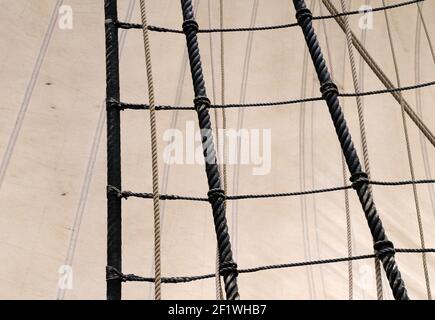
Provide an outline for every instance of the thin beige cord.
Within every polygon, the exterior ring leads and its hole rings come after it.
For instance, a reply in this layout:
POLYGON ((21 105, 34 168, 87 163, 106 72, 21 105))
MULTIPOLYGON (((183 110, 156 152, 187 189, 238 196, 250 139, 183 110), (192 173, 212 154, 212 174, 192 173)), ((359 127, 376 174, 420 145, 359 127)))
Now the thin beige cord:
MULTIPOLYGON (((352 233, 350 212, 349 197, 349 191, 344 189, 344 195, 346 226, 346 237, 348 256, 351 257, 353 249, 352 238, 352 233)), ((354 287, 353 284, 353 263, 350 259, 347 263, 348 267, 348 296, 349 300, 353 300, 354 287)), ((327 51, 328 59, 332 62, 332 56, 329 43, 330 43, 327 31, 327 26, 324 19, 322 22, 324 33, 327 51)), ((347 168, 345 162, 344 156, 341 152, 342 175, 344 184, 348 184, 347 177, 347 168)), ((343 75, 341 83, 344 84, 345 80, 346 64, 343 64, 343 69, 342 71, 343 75)), ((331 75, 333 79, 335 75, 333 66, 331 63, 330 67, 331 75)), ((322 6, 320 4, 320 14, 323 15, 322 6)), ((346 51, 347 47, 345 45, 344 50, 344 56, 346 55, 346 51)), ((343 101, 342 107, 344 112, 344 101, 343 101)))
POLYGON ((144 44, 146 65, 148 87, 150 118, 151 141, 152 155, 152 171, 153 193, 154 217, 154 251, 155 285, 155 300, 161 300, 161 241, 160 218, 159 195, 158 157, 157 140, 156 115, 154 96, 154 90, 151 59, 150 46, 146 13, 147 12, 146 7, 145 0, 140 0, 141 20, 142 18, 144 44))
MULTIPOLYGON (((216 246, 215 271, 215 278, 216 300, 224 300, 220 275, 220 256, 218 246, 216 246)), ((215 78, 214 59, 213 36, 211 32, 209 35, 210 56, 211 64, 212 86, 213 99, 213 103, 216 103, 216 89, 215 78)), ((219 118, 218 109, 215 109, 214 112, 215 128, 215 132, 218 132, 219 124, 219 118)), ((212 28, 212 24, 211 22, 212 18, 211 11, 211 0, 208 0, 208 14, 209 28, 212 28)), ((216 141, 218 153, 218 158, 220 158, 219 150, 220 150, 219 146, 222 144, 218 133, 216 136, 216 141)), ((222 180, 222 171, 220 171, 221 178, 222 180)))
MULTIPOLYGON (((407 125, 404 108, 403 99, 401 105, 401 106, 404 131, 407 151, 409 165, 411 176, 412 181, 415 181, 415 174, 408 130, 407 125)), ((400 86, 401 84, 397 59, 390 24, 388 12, 384 11, 391 51, 394 65, 397 82, 397 85, 400 86)), ((421 248, 424 249, 425 247, 425 243, 423 225, 421 215, 417 190, 415 183, 413 185, 412 183, 415 204, 420 238, 421 248)), ((430 284, 430 281, 427 264, 426 253, 422 252, 422 258, 425 280, 428 300, 432 300, 430 284)), ((385 0, 382 0, 384 7, 386 4, 385 0)))
MULTIPOLYGON (((360 96, 357 96, 356 98, 361 140, 363 153, 363 158, 365 170, 370 180, 370 167, 369 154, 366 133, 364 113, 364 108, 362 100, 360 96)), ((361 92, 360 88, 359 83, 353 49, 352 42, 352 35, 348 17, 343 15, 344 26, 347 46, 351 69, 352 78, 355 92, 360 93, 361 92)), ((374 258, 375 264, 376 284, 377 296, 378 300, 383 300, 382 277, 380 264, 379 259, 374 258)), ((347 12, 347 5, 345 0, 340 0, 342 9, 343 12, 347 12)))
POLYGON ((425 19, 423 15, 422 9, 422 5, 421 3, 417 3, 417 6, 418 10, 421 20, 426 37, 432 56, 434 62, 435 64, 435 53, 434 49, 429 32, 427 26, 425 19))
MULTIPOLYGON (((352 38, 352 42, 354 46, 369 66, 377 76, 387 89, 395 89, 393 84, 361 43, 353 32, 351 32, 352 38)), ((420 118, 416 112, 409 105, 399 92, 395 91, 391 93, 398 102, 403 104, 405 111, 412 120, 425 136, 435 148, 435 136, 420 118)), ((334 15, 338 14, 339 12, 331 2, 330 0, 322 0, 329 12, 334 15)), ((344 21, 342 17, 338 16, 334 18, 340 27, 343 31, 345 30, 344 21)))

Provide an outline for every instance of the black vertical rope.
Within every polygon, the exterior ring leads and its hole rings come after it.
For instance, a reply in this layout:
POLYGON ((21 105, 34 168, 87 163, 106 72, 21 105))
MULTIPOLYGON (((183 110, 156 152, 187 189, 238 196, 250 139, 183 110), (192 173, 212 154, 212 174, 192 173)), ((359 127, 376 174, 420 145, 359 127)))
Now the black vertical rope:
POLYGON ((206 91, 202 68, 197 36, 198 29, 198 25, 194 18, 193 6, 191 0, 181 0, 183 16, 183 31, 185 33, 195 96, 194 103, 197 112, 201 133, 206 172, 209 188, 208 196, 212 209, 221 265, 220 270, 224 280, 227 300, 238 300, 239 296, 237 282, 237 266, 233 260, 230 240, 224 206, 225 196, 221 186, 219 170, 216 159, 216 152, 212 136, 211 123, 209 114, 210 102, 206 95, 206 91))
MULTIPOLYGON (((113 107, 112 100, 120 98, 119 77, 119 56, 117 18, 117 0, 105 0, 105 22, 106 44, 106 92, 107 132, 107 181, 109 186, 121 189, 121 150, 120 127, 120 111, 113 107)), ((116 192, 107 192, 108 219, 107 224, 107 267, 116 269, 121 272, 122 268, 121 245, 121 199, 117 196, 116 192)), ((107 300, 121 300, 121 279, 111 279, 107 277, 107 300)))
POLYGON ((323 97, 327 103, 345 159, 351 175, 352 186, 356 190, 365 214, 375 244, 374 246, 376 254, 382 263, 388 278, 395 300, 408 300, 407 291, 394 257, 395 250, 392 242, 388 240, 383 226, 374 203, 373 196, 369 187, 367 174, 362 171, 362 167, 346 123, 338 98, 338 91, 337 86, 333 83, 324 58, 312 24, 312 15, 309 9, 307 8, 304 0, 292 0, 296 11, 296 17, 302 30, 314 64, 321 86, 321 90, 323 97))

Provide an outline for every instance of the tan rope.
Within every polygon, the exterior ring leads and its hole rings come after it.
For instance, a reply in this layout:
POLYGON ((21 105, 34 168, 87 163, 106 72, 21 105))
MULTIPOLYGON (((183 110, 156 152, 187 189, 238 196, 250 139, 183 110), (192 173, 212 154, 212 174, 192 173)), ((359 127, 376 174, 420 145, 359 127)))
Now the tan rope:
POLYGON ((417 6, 418 10, 426 37, 432 56, 434 62, 435 64, 435 52, 427 26, 425 19, 423 15, 422 9, 422 5, 421 3, 417 3, 417 6))
MULTIPOLYGON (((349 191, 344 189, 345 218, 346 224, 346 237, 348 256, 351 257, 353 244, 352 243, 352 233, 350 212, 349 197, 349 191)), ((353 294, 354 290, 353 281, 353 261, 350 259, 347 263, 348 267, 348 299, 353 301, 353 294)), ((327 31, 327 26, 325 20, 322 20, 322 24, 324 32, 326 46, 327 50, 326 50, 329 61, 333 61, 332 56, 329 43, 330 43, 327 31)), ((347 184, 347 168, 345 162, 344 156, 341 152, 342 175, 344 184, 347 184)), ((346 64, 343 64, 343 68, 342 71, 343 75, 341 83, 345 83, 345 78, 346 64)), ((334 79, 334 68, 332 64, 330 66, 331 75, 334 79)), ((320 4, 320 15, 323 15, 322 6, 320 4)), ((347 47, 344 47, 344 56, 346 55, 346 51, 347 47)), ((345 106, 343 101, 342 107, 343 111, 345 106)))
MULTIPOLYGON (((412 181, 415 181, 415 174, 408 130, 407 125, 404 108, 403 101, 402 99, 401 108, 404 131, 407 151, 409 165, 411 176, 412 181)), ((397 82, 398 87, 401 84, 397 59, 390 24, 388 12, 384 12, 385 17, 390 45, 394 66, 397 82)), ((412 185, 417 217, 419 231, 420 237, 421 248, 424 249, 425 245, 424 233, 420 210, 419 201, 416 185, 414 182, 412 185)), ((432 299, 431 295, 430 280, 428 271, 426 254, 424 251, 422 254, 422 258, 425 280, 426 287, 428 299, 430 300, 432 299)), ((385 0, 382 0, 384 6, 386 5, 385 0)))
POLYGON ((145 0, 140 0, 141 19, 142 19, 146 66, 148 87, 150 118, 151 141, 152 155, 152 171, 153 193, 154 217, 154 256, 155 290, 155 300, 161 300, 161 241, 160 218, 159 195, 158 157, 157 140, 157 134, 156 117, 154 95, 154 90, 151 59, 150 46, 146 13, 147 12, 145 0))
MULTIPOLYGON (((361 140, 363 153, 363 159, 365 170, 370 180, 370 166, 368 146, 367 142, 365 122, 364 113, 364 108, 362 100, 360 96, 356 96, 357 108, 360 131, 361 140)), ((354 88, 356 93, 361 93, 359 83, 353 49, 352 42, 352 35, 348 17, 344 15, 343 23, 344 21, 344 27, 348 52, 351 67, 351 71, 354 88)), ((381 269, 379 259, 374 258, 375 268, 376 282, 377 296, 378 300, 383 300, 382 278, 381 269)), ((343 12, 347 12, 347 5, 345 0, 340 0, 342 9, 343 12)))
MULTIPOLYGON (((361 55, 366 62, 386 88, 391 89, 395 89, 393 84, 361 43, 353 32, 351 32, 352 38, 352 42, 355 48, 361 55)), ((393 91, 391 93, 398 102, 403 104, 405 111, 412 120, 421 131, 426 137, 431 144, 435 147, 435 137, 428 127, 424 123, 417 114, 410 106, 400 93, 393 91)), ((329 12, 334 15, 339 13, 335 7, 330 0, 322 0, 329 12)), ((343 18, 338 16, 334 18, 342 30, 344 31, 345 27, 343 18)))

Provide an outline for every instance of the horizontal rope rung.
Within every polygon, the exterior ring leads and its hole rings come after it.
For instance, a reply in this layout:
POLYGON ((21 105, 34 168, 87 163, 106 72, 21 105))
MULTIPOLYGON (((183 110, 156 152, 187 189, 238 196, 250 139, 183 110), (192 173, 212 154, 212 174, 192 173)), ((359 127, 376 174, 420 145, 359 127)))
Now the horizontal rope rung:
MULTIPOLYGON (((246 108, 263 107, 282 106, 301 103, 320 101, 324 98, 320 96, 318 97, 314 97, 272 102, 265 102, 241 104, 224 104, 226 105, 211 104, 210 108, 214 109, 235 108, 246 108)), ((435 81, 432 81, 415 85, 390 89, 375 90, 357 93, 339 93, 338 96, 343 97, 349 97, 366 96, 383 94, 388 93, 405 91, 422 88, 435 85, 435 81)), ((121 110, 129 109, 132 110, 148 110, 150 105, 144 104, 136 104, 128 103, 112 100, 114 106, 121 110)), ((183 106, 163 105, 159 105, 155 107, 157 111, 180 110, 195 110, 194 106, 183 106)))
MULTIPOLYGON (((369 9, 365 10, 357 10, 339 13, 338 14, 317 16, 312 17, 313 20, 331 19, 344 16, 347 16, 387 10, 401 7, 409 5, 416 3, 426 1, 424 0, 412 0, 403 2, 369 9)), ((198 30, 198 33, 209 33, 232 32, 238 32, 261 31, 273 30, 290 28, 298 26, 297 22, 292 23, 268 26, 250 27, 221 28, 201 29, 198 30)), ((183 34, 183 30, 163 27, 149 25, 148 30, 156 32, 174 33, 179 34, 183 34)), ((142 24, 128 23, 122 22, 118 22, 117 25, 119 28, 126 29, 142 29, 142 24)))
MULTIPOLYGON (((270 265, 255 267, 253 268, 241 269, 237 270, 239 274, 248 273, 252 273, 262 271, 288 268, 337 263, 349 261, 361 260, 375 258, 375 254, 369 254, 365 255, 362 255, 347 257, 327 259, 281 264, 270 265)), ((113 268, 108 268, 108 280, 120 280, 124 282, 154 282, 154 278, 150 277, 143 277, 132 274, 123 274, 115 269, 113 268)), ((215 273, 193 276, 171 277, 161 277, 162 283, 168 283, 173 284, 190 282, 212 278, 216 277, 215 273)), ((435 253, 435 248, 426 248, 424 249, 395 249, 395 253, 435 253)))
MULTIPOLYGON (((251 199, 270 198, 285 197, 306 195, 340 191, 353 188, 351 184, 346 186, 342 186, 318 189, 295 192, 282 193, 260 194, 234 195, 226 195, 224 200, 238 200, 251 199)), ((435 183, 435 179, 424 179, 422 180, 415 180, 393 181, 389 182, 385 181, 367 181, 368 184, 382 186, 400 186, 418 184, 430 184, 435 183)), ((115 192, 118 197, 126 199, 132 197, 136 198, 153 199, 153 193, 138 193, 130 191, 122 191, 110 186, 108 188, 108 192, 115 192)), ((178 200, 209 202, 208 197, 187 196, 179 195, 160 194, 160 200, 178 200)))

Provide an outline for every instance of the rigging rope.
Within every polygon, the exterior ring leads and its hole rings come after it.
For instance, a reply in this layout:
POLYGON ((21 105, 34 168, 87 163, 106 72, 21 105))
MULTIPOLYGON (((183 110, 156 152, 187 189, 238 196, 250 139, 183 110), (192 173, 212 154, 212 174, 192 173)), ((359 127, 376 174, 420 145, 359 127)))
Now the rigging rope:
MULTIPOLYGON (((336 263, 345 262, 350 260, 353 261, 367 259, 371 259, 375 257, 375 254, 368 254, 364 255, 361 255, 349 257, 336 258, 299 262, 280 264, 268 265, 238 270, 239 274, 249 273, 253 273, 261 271, 289 268, 309 266, 336 263)), ((115 268, 108 268, 107 273, 110 280, 119 280, 123 282, 127 282, 131 281, 136 282, 153 282, 155 278, 143 277, 132 274, 123 274, 115 268)), ((207 274, 194 276, 162 277, 162 283, 174 284, 179 283, 185 283, 213 278, 215 276, 213 273, 207 274)), ((396 248, 394 252, 399 253, 435 253, 435 248, 418 249, 396 248)))
POLYGON ((362 170, 361 164, 355 148, 340 106, 337 87, 332 81, 312 24, 311 13, 307 7, 304 0, 292 0, 296 11, 296 16, 302 30, 314 64, 321 86, 321 92, 327 104, 344 155, 351 175, 351 181, 356 183, 354 186, 359 198, 365 214, 375 245, 376 254, 382 261, 395 298, 399 300, 408 300, 409 298, 394 256, 394 247, 392 242, 388 240, 383 226, 374 203, 372 193, 367 182, 367 175, 362 170))
MULTIPOLYGON (((209 33, 232 32, 239 32, 262 31, 282 29, 290 28, 299 26, 297 22, 293 23, 283 24, 270 26, 250 27, 220 28, 202 29, 198 29, 198 33, 209 33)), ((382 7, 371 8, 370 10, 357 10, 348 12, 344 12, 323 16, 313 16, 313 20, 317 20, 337 18, 344 16, 362 14, 369 12, 374 12, 387 10, 401 7, 406 6, 425 1, 426 0, 411 0, 409 1, 401 2, 399 3, 382 7)), ((157 26, 148 26, 149 31, 182 34, 184 34, 182 30, 163 27, 157 26)), ((143 27, 139 24, 128 23, 122 22, 118 22, 119 28, 128 29, 140 29, 143 27)))
POLYGON ((160 226, 159 185, 158 156, 156 118, 154 95, 154 88, 152 70, 152 65, 150 49, 150 44, 147 25, 147 9, 145 0, 140 0, 140 9, 143 28, 143 36, 145 56, 148 87, 150 118, 150 126, 152 157, 152 173, 153 195, 154 221, 154 251, 155 295, 155 300, 161 300, 161 231, 160 226))
MULTIPOLYGON (((305 195, 324 193, 351 189, 356 185, 352 184, 353 185, 348 185, 318 189, 300 191, 296 192, 261 194, 230 195, 225 195, 225 200, 232 200, 253 199, 268 198, 285 197, 305 195)), ((366 183, 370 185, 385 186, 402 186, 416 184, 435 184, 435 180, 425 179, 427 180, 419 180, 411 181, 413 180, 395 181, 373 181, 367 180, 366 183)), ((131 197, 150 199, 153 197, 152 193, 140 193, 129 191, 122 191, 112 186, 108 186, 107 193, 112 193, 121 198, 127 199, 131 197)), ((197 196, 186 196, 178 195, 160 194, 160 200, 179 200, 202 201, 208 201, 209 198, 197 196)))
MULTIPOLYGON (((363 159, 364 167, 369 179, 370 179, 371 175, 370 170, 370 164, 368 147, 366 133, 364 114, 364 107, 362 101, 361 96, 356 96, 357 107, 359 124, 360 130, 361 141, 363 153, 363 159)), ((351 67, 351 73, 355 92, 358 94, 360 93, 360 88, 357 73, 356 66, 352 44, 352 36, 348 16, 343 16, 344 25, 346 42, 347 46, 347 50, 351 67)), ((382 283, 382 278, 380 264, 379 259, 375 259, 374 263, 375 267, 376 281, 377 296, 378 300, 383 300, 382 283)), ((345 0, 340 0, 341 6, 343 12, 347 12, 347 5, 345 0)))
MULTIPOLYGON (((304 102, 311 102, 324 100, 320 96, 318 97, 301 98, 290 100, 266 102, 234 104, 210 104, 210 109, 244 108, 266 107, 290 105, 291 104, 298 104, 304 102)), ((338 97, 351 97, 377 95, 387 93, 391 93, 423 88, 435 85, 435 81, 431 81, 414 85, 397 88, 392 88, 379 90, 375 90, 357 93, 339 93, 338 97)), ((135 104, 122 102, 112 98, 109 101, 113 107, 122 110, 140 110, 149 109, 148 104, 135 104)), ((155 107, 157 111, 175 110, 195 110, 194 107, 174 105, 156 105, 155 107)))
MULTIPOLYGON (((216 300, 224 300, 223 295, 221 281, 219 272, 220 268, 219 255, 219 250, 216 244, 216 250, 215 273, 215 278, 216 300)), ((213 39, 212 34, 209 34, 210 59, 211 71, 212 87, 213 103, 217 102, 216 101, 216 90, 215 75, 214 60, 214 56, 213 39)), ((218 110, 216 108, 214 112, 215 126, 216 133, 219 127, 218 122, 219 124, 218 110)), ((208 0, 208 19, 209 27, 211 27, 211 0, 208 0)), ((219 151, 221 150, 220 148, 221 142, 218 134, 216 137, 217 151, 217 155, 219 159, 220 156, 219 151)))
MULTIPOLYGON (((417 16, 415 38, 415 54, 414 52, 415 60, 414 64, 415 76, 415 81, 417 84, 420 80, 421 59, 420 55, 421 51, 421 33, 422 17, 421 10, 419 10, 417 16)), ((432 176, 431 167, 429 162, 429 158, 427 145, 423 135, 420 131, 419 133, 420 147, 422 155, 424 170, 427 179, 432 176)), ((419 116, 423 118, 422 101, 422 96, 420 90, 415 90, 416 105, 419 116)), ((431 203, 432 211, 433 216, 435 217, 435 193, 433 185, 428 185, 428 189, 429 197, 431 203)), ((430 41, 430 37, 428 40, 430 41)))
MULTIPOLYGON (((186 282, 214 277, 220 279, 219 274, 224 276, 227 299, 238 299, 237 274, 272 269, 365 259, 377 257, 382 260, 396 299, 407 299, 406 290, 394 259, 394 252, 421 253, 424 258, 428 252, 435 252, 435 249, 426 249, 422 238, 422 249, 394 249, 393 244, 387 239, 373 203, 370 185, 412 185, 416 199, 417 197, 415 185, 419 183, 435 183, 435 180, 415 180, 405 117, 405 110, 430 141, 431 133, 417 115, 414 119, 411 110, 399 92, 406 89, 401 88, 397 65, 387 13, 385 13, 397 80, 399 88, 387 85, 389 80, 374 63, 375 72, 382 81, 387 88, 376 93, 390 92, 401 104, 412 180, 408 181, 384 182, 370 181, 370 177, 363 172, 337 99, 338 96, 351 96, 362 97, 368 93, 360 93, 356 85, 354 94, 339 94, 329 75, 324 61, 311 23, 312 17, 303 0, 293 0, 297 13, 297 20, 303 31, 321 83, 322 98, 308 98, 297 102, 326 100, 351 174, 352 185, 340 187, 279 194, 226 196, 225 191, 220 189, 220 180, 219 167, 216 163, 216 155, 210 131, 202 136, 209 190, 207 198, 158 194, 158 177, 155 111, 162 107, 171 107, 162 110, 179 108, 197 111, 201 129, 210 129, 209 108, 222 108, 223 116, 226 107, 262 106, 288 104, 283 102, 260 104, 225 105, 224 93, 223 32, 223 12, 221 0, 221 30, 221 42, 222 106, 211 105, 206 95, 197 40, 198 26, 194 18, 191 0, 181 0, 183 12, 183 31, 186 36, 195 94, 194 107, 155 106, 152 79, 151 62, 146 14, 145 0, 140 0, 145 52, 150 101, 149 105, 128 105, 143 109, 150 109, 150 114, 153 166, 153 193, 141 194, 121 190, 120 141, 119 111, 124 108, 119 99, 119 63, 116 27, 123 28, 117 21, 116 1, 106 0, 107 84, 108 140, 108 205, 109 209, 108 232, 108 258, 107 275, 109 299, 121 299, 121 281, 142 281, 155 282, 156 290, 156 299, 160 298, 161 291, 160 287, 161 283, 171 283, 186 282), (312 194, 341 190, 349 190, 351 187, 356 190, 364 209, 375 243, 375 254, 361 256, 310 261, 237 270, 237 265, 232 261, 231 246, 227 230, 225 215, 225 200, 251 199, 312 194), (158 212, 159 200, 182 200, 209 201, 212 206, 219 251, 219 258, 222 263, 217 274, 189 277, 162 278, 160 273, 160 261, 154 265, 159 267, 154 278, 144 278, 133 275, 122 275, 120 254, 121 234, 120 199, 134 196, 154 199, 155 234, 160 244, 160 229, 156 227, 161 215, 158 212)), ((349 37, 359 52, 356 36, 350 31, 347 19, 348 15, 342 1, 343 13, 332 14, 346 33, 349 49, 350 47, 349 37)), ((416 206, 421 236, 423 237, 417 198, 416 206)), ((155 246, 155 257, 160 258, 160 246, 155 246)), ((362 56, 366 61, 372 59, 368 53, 363 51, 362 56)), ((385 6, 385 0, 383 10, 404 5, 400 4, 385 6)), ((419 0, 406 3, 417 3, 420 15, 423 20, 419 0)), ((427 30, 426 33, 433 56, 433 50, 427 30)), ((430 84, 421 84, 409 88, 419 88, 430 84)), ((332 7, 325 4, 330 11, 336 8, 332 7)), ((330 0, 322 0, 327 4, 330 0)), ((428 273, 426 279, 428 285, 428 273)))
MULTIPOLYGON (((363 58, 379 79, 383 83, 387 89, 392 89, 395 87, 391 81, 386 75, 361 43, 357 38, 353 32, 351 32, 352 36, 352 42, 354 46, 363 58)), ((400 103, 402 102, 404 106, 405 110, 408 115, 416 125, 426 137, 435 148, 435 137, 431 131, 424 123, 420 118, 413 110, 403 97, 396 91, 390 91, 395 99, 400 103)), ((332 4, 330 0, 322 0, 329 12, 333 14, 338 12, 334 5, 332 4)), ((338 24, 343 31, 345 30, 343 18, 341 17, 336 17, 335 19, 338 24)))
MULTIPOLYGON (((244 54, 242 74, 242 78, 240 86, 240 90, 239 103, 243 103, 245 101, 247 89, 250 62, 251 60, 254 32, 249 32, 244 54)), ((234 201, 232 204, 231 219, 231 235, 233 238, 233 248, 235 257, 237 258, 238 248, 238 202, 234 201)), ((233 181, 232 190, 234 194, 237 194, 239 189, 239 182, 241 151, 241 136, 237 136, 236 145, 237 158, 238 160, 233 169, 233 181)), ((250 26, 254 26, 256 21, 259 4, 259 0, 254 0, 250 19, 250 26)), ((237 111, 237 117, 236 132, 242 129, 244 125, 244 109, 240 108, 237 111)))
MULTIPOLYGON (((413 164, 413 160, 411 150, 410 141, 406 119, 403 102, 403 100, 400 101, 403 125, 408 159, 409 167, 412 181, 416 180, 415 179, 415 172, 413 164)), ((400 86, 400 78, 398 64, 391 29, 389 17, 387 12, 384 12, 390 46, 395 73, 396 75, 397 85, 400 86)), ((420 244, 422 249, 426 248, 425 247, 425 243, 423 225, 421 215, 418 195, 416 185, 412 183, 413 190, 414 200, 416 211, 418 225, 420 238, 420 244)), ((428 299, 432 301, 429 276, 426 255, 425 253, 422 253, 422 258, 425 281, 428 299)), ((385 6, 385 0, 382 0, 382 1, 385 6)))
POLYGON ((183 28, 186 38, 186 43, 188 51, 195 97, 194 102, 198 117, 204 154, 205 166, 209 188, 208 197, 213 210, 213 214, 216 234, 220 253, 221 273, 224 277, 226 296, 228 300, 238 300, 239 296, 237 282, 237 265, 233 260, 230 240, 224 206, 225 194, 221 187, 221 182, 219 168, 216 162, 216 152, 215 147, 211 133, 211 125, 209 112, 210 100, 207 98, 199 50, 197 35, 198 25, 194 17, 192 2, 191 0, 181 0, 181 4, 183 16, 183 28))
MULTIPOLYGON (((346 226, 346 236, 348 256, 352 257, 352 234, 351 221, 349 199, 349 190, 345 188, 344 193, 345 216, 346 226)), ((349 259, 348 264, 348 294, 349 300, 353 300, 353 261, 349 259)), ((325 38, 326 50, 329 61, 332 61, 332 54, 330 48, 330 43, 327 31, 327 26, 324 19, 322 21, 323 29, 325 38)), ((346 184, 347 182, 346 165, 345 160, 343 154, 341 154, 341 163, 342 169, 343 183, 346 184)), ((345 78, 346 64, 344 63, 342 64, 343 68, 342 71, 343 75, 342 82, 344 88, 345 78)), ((333 66, 331 63, 331 77, 334 78, 334 73, 333 66)), ((322 16, 323 14, 322 3, 320 6, 320 12, 322 16)), ((344 46, 344 51, 343 56, 346 57, 346 46, 344 46)), ((345 106, 343 100, 343 112, 345 106)))
POLYGON ((434 63, 435 63, 435 52, 431 39, 427 26, 426 21, 423 14, 421 6, 423 5, 419 3, 417 3, 417 5, 419 16, 421 20, 422 25, 428 42, 429 48, 431 52, 434 63))

